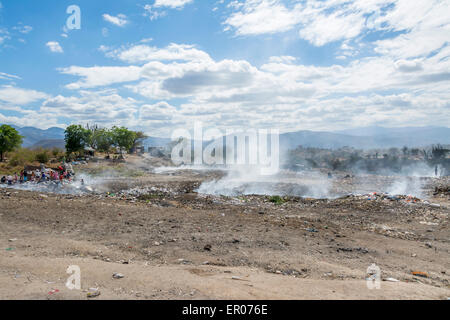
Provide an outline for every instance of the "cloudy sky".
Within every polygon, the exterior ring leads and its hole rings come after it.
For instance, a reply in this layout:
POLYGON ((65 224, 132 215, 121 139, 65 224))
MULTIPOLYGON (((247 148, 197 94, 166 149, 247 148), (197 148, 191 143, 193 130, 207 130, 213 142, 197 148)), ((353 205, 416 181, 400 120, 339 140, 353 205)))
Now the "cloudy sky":
POLYGON ((194 121, 201 120, 205 126, 225 128, 277 128, 283 132, 299 130, 330 130, 377 125, 392 127, 405 126, 450 126, 450 0, 339 0, 319 1, 301 0, 122 0, 118 1, 90 0, 0 0, 0 123, 46 128, 54 126, 64 127, 72 123, 96 123, 102 126, 121 125, 144 131, 155 136, 168 136, 176 128, 193 126, 194 121), (66 23, 70 15, 66 11, 70 5, 78 5, 81 11, 80 29, 69 29, 66 23))

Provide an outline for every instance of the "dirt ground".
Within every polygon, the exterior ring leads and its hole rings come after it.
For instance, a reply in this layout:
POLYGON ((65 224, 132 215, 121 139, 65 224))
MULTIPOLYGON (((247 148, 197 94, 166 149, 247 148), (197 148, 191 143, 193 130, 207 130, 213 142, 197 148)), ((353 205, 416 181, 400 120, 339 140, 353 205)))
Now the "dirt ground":
MULTIPOLYGON (((148 175, 136 179, 136 185, 154 186, 153 191, 137 196, 118 194, 65 195, 0 188, 0 299, 334 299, 436 299, 447 300, 450 296, 450 259, 449 198, 447 194, 430 195, 429 204, 379 198, 375 200, 352 196, 331 200, 317 200, 291 197, 275 204, 266 196, 221 197, 196 194, 194 190, 204 178, 203 174, 148 175), (396 278, 398 282, 382 281, 380 289, 368 289, 366 281, 368 267, 375 263, 381 270, 381 279, 396 278), (81 290, 70 290, 64 285, 69 276, 66 272, 69 265, 78 265, 81 271, 81 290), (94 298, 86 297, 97 288, 101 295, 94 298), (120 273, 125 277, 115 280, 113 273, 120 273), (417 270, 425 274, 413 275, 417 270)), ((121 189, 120 182, 111 183, 116 190, 121 189)))

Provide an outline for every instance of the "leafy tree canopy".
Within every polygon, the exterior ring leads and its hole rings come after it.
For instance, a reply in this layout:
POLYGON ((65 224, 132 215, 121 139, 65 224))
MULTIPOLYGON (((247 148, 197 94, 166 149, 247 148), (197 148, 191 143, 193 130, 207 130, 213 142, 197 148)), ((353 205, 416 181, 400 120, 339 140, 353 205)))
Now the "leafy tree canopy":
POLYGON ((5 152, 9 152, 21 146, 23 139, 23 138, 16 129, 8 125, 3 125, 1 126, 0 127, 0 161, 3 161, 5 152))
POLYGON ((85 128, 80 125, 72 125, 67 127, 65 131, 65 135, 66 149, 68 153, 79 152, 83 150, 85 146, 89 144, 91 139, 91 131, 85 128))

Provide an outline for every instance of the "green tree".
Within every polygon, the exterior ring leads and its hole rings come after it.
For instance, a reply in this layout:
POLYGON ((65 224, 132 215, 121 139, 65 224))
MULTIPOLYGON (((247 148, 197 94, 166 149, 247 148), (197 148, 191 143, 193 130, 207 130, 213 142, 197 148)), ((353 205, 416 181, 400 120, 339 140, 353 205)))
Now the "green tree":
POLYGON ((65 131, 66 150, 69 154, 73 152, 79 152, 83 150, 88 143, 89 145, 91 138, 91 131, 82 127, 81 125, 72 125, 67 127, 65 131))
POLYGON ((4 153, 12 151, 17 148, 21 146, 23 139, 23 138, 16 129, 8 125, 4 125, 0 126, 0 161, 2 161, 3 163, 4 157, 4 153))
POLYGON ((121 149, 121 151, 124 150, 128 151, 132 148, 137 136, 136 132, 128 130, 127 128, 123 127, 118 127, 114 126, 111 131, 112 133, 113 140, 113 144, 121 149))
POLYGON ((113 144, 113 135, 111 131, 107 129, 98 129, 93 133, 92 138, 92 147, 101 152, 105 152, 109 154, 111 148, 113 144))

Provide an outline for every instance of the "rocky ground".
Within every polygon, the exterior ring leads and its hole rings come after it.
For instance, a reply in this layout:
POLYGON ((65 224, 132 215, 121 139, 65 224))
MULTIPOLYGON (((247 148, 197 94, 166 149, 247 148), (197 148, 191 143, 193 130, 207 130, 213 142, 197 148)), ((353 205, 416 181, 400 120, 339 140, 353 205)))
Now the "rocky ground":
MULTIPOLYGON (((199 194, 194 192, 206 177, 219 178, 219 173, 150 174, 134 179, 130 187, 130 179, 109 182, 109 193, 67 195, 0 188, 0 298, 5 299, 448 299, 450 295, 450 245, 448 180, 430 179, 426 181, 427 201, 411 197, 391 197, 377 193, 366 195, 352 195, 322 200, 294 197, 275 197, 250 195, 229 197, 199 194), (382 280, 380 289, 369 290, 366 285, 367 269, 372 263, 380 267, 382 280), (78 265, 81 271, 81 290, 70 290, 64 285, 69 276, 66 272, 69 265, 78 265)), ((339 186, 364 180, 357 177, 348 177, 334 182, 339 186)))

